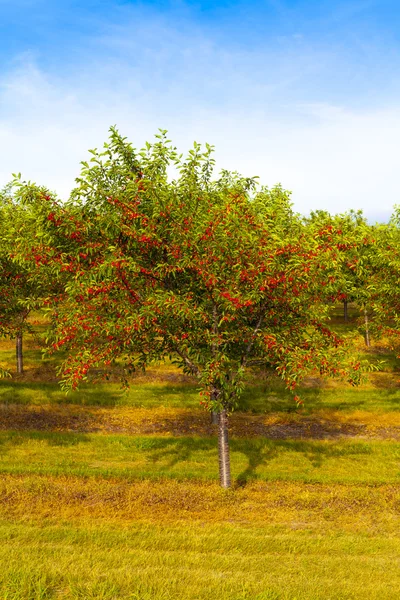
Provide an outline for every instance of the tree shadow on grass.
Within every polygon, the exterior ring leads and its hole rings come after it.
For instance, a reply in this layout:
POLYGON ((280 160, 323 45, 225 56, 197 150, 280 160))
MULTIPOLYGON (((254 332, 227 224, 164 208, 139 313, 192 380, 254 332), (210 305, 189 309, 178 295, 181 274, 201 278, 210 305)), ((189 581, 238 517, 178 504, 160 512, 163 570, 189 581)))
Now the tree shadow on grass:
POLYGON ((74 392, 67 395, 60 387, 59 382, 51 382, 29 381, 10 379, 0 381, 0 402, 4 404, 34 405, 49 404, 65 404, 111 406, 116 406, 123 392, 111 388, 107 390, 91 387, 82 386, 82 390, 78 392, 74 392))
POLYGON ((236 477, 236 485, 243 488, 248 482, 260 479, 257 469, 261 466, 265 466, 272 460, 276 458, 282 453, 292 452, 301 454, 308 459, 313 468, 321 468, 326 460, 333 457, 354 456, 370 454, 372 451, 368 444, 362 443, 347 444, 338 446, 333 444, 301 440, 250 440, 233 440, 231 443, 232 452, 239 452, 245 455, 248 461, 248 466, 236 477))
POLYGON ((131 387, 125 391, 116 383, 82 384, 81 388, 77 391, 66 394, 60 387, 58 382, 27 381, 14 379, 0 380, 0 403, 7 404, 37 405, 44 404, 113 407, 118 406, 141 407, 153 407, 161 405, 175 407, 198 405, 198 392, 196 387, 187 384, 173 385, 167 384, 163 385, 157 384, 138 384, 132 383, 131 387))
POLYGON ((6 431, 0 433, 0 443, 4 448, 23 445, 32 441, 45 442, 50 446, 62 446, 66 447, 71 446, 75 446, 82 443, 87 443, 91 441, 89 437, 85 434, 65 433, 54 433, 31 431, 6 431))
MULTIPOLYGON (((236 476, 236 486, 244 486, 254 480, 267 480, 271 477, 280 479, 285 478, 285 472, 281 467, 293 457, 293 463, 299 465, 298 469, 291 473, 296 480, 306 480, 308 469, 306 460, 313 469, 322 469, 326 460, 334 458, 355 458, 373 453, 373 448, 365 442, 339 444, 306 440, 234 439, 231 442, 232 469, 234 473, 239 471, 239 464, 243 464, 243 457, 247 458, 247 466, 236 476), (300 461, 296 455, 301 455, 300 461)), ((101 461, 107 454, 107 449, 104 445, 115 443, 124 447, 121 457, 126 457, 142 455, 151 468, 140 466, 138 471, 128 466, 124 471, 127 476, 155 478, 165 476, 175 478, 179 480, 196 478, 201 480, 213 478, 217 478, 218 465, 217 456, 217 438, 175 438, 157 437, 115 436, 101 444, 101 461)), ((17 446, 27 446, 29 459, 29 445, 31 441, 41 443, 45 442, 48 447, 70 447, 92 442, 91 437, 83 434, 69 433, 23 432, 8 431, 0 434, 1 451, 3 455, 17 446)), ((111 448, 111 468, 113 463, 111 448)), ((121 458, 118 463, 125 459, 121 458)))
POLYGON ((385 390, 387 394, 386 395, 390 397, 396 398, 400 406, 400 385, 399 374, 387 373, 380 373, 372 377, 373 386, 381 392, 382 394, 381 390, 385 390))
POLYGON ((152 446, 148 455, 148 459, 154 464, 159 462, 166 461, 166 469, 173 468, 180 463, 190 463, 192 460, 194 465, 197 457, 205 452, 213 454, 217 457, 217 437, 213 438, 155 438, 152 442, 152 446))
MULTIPOLYGON (((236 485, 244 486, 250 481, 260 479, 268 475, 268 464, 282 455, 299 454, 308 460, 312 467, 317 469, 322 468, 326 459, 344 457, 354 457, 371 454, 372 450, 369 444, 363 442, 340 444, 305 440, 233 439, 230 443, 231 448, 232 466, 234 471, 238 454, 245 455, 248 463, 246 467, 236 478, 236 485), (259 472, 260 467, 265 467, 264 474, 259 472)), ((136 448, 142 449, 148 461, 165 472, 178 466, 182 467, 179 477, 191 477, 200 470, 200 477, 210 475, 217 471, 217 437, 212 438, 138 438, 132 441, 136 448), (201 465, 207 462, 207 468, 201 465)))
POLYGON ((256 473, 258 467, 266 464, 273 459, 279 454, 279 450, 277 444, 269 444, 264 440, 254 440, 254 443, 250 445, 241 440, 237 440, 231 442, 232 450, 235 451, 240 452, 246 456, 248 461, 248 467, 238 475, 236 479, 236 485, 239 487, 245 487, 248 482, 257 478, 256 473))
MULTIPOLYGON (((370 379, 374 387, 369 389, 346 386, 334 388, 319 385, 299 386, 297 392, 304 402, 304 410, 309 413, 314 410, 327 409, 340 411, 363 410, 370 410, 377 404, 385 410, 400 410, 400 385, 394 374, 380 373, 370 379)), ((246 388, 240 402, 240 410, 257 414, 270 414, 286 412, 295 412, 296 408, 292 394, 281 385, 274 382, 271 386, 267 383, 250 385, 246 388)))

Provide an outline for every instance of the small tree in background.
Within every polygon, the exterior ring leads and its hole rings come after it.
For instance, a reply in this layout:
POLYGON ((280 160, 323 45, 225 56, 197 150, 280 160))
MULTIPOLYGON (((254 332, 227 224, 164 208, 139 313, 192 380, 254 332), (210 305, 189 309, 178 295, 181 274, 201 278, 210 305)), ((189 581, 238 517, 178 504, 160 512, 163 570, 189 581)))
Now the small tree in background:
POLYGON ((228 413, 238 407, 247 369, 257 364, 275 369, 293 392, 299 380, 316 369, 325 375, 348 375, 354 383, 359 378, 359 364, 346 365, 344 343, 324 325, 326 293, 335 294, 336 273, 349 240, 332 226, 309 223, 306 227, 291 209, 289 194, 280 187, 256 189, 255 180, 224 171, 218 179, 212 180, 213 165, 212 148, 207 145, 204 153, 197 143, 183 161, 161 131, 155 143, 138 152, 112 128, 110 141, 102 154, 94 150, 91 163, 83 163, 82 173, 68 203, 64 205, 56 204, 42 189, 30 184, 19 184, 18 200, 33 207, 30 213, 36 225, 35 252, 30 252, 23 237, 17 238, 16 247, 19 255, 51 273, 54 278, 69 276, 62 302, 47 298, 57 316, 52 345, 53 349, 65 348, 69 354, 60 371, 64 387, 75 389, 94 366, 111 367, 118 357, 127 372, 169 357, 185 372, 198 378, 202 405, 218 414, 220 483, 224 488, 231 485, 228 437, 228 413), (172 164, 179 173, 173 182, 168 177, 168 169, 172 164))
POLYGON ((36 286, 29 274, 27 264, 18 265, 13 259, 13 245, 9 235, 13 225, 14 206, 10 185, 0 193, 0 337, 16 338, 16 359, 17 373, 23 373, 23 355, 22 351, 23 335, 30 328, 27 319, 30 311, 30 307, 28 299, 33 297, 36 286))
MULTIPOLYGON (((23 202, 15 192, 19 187, 15 188, 10 183, 0 195, 0 336, 16 339, 16 359, 17 373, 21 374, 24 370, 23 361, 23 337, 26 332, 33 333, 33 329, 28 321, 28 317, 32 311, 43 307, 51 298, 60 300, 62 296, 63 284, 62 279, 49 269, 42 269, 43 265, 40 259, 40 254, 43 244, 41 237, 43 214, 35 203, 23 202), (18 253, 21 248, 25 249, 18 253)), ((40 193, 43 198, 50 198, 48 190, 42 187, 40 193)), ((45 210, 48 211, 48 203, 45 210)))
POLYGON ((369 282, 369 287, 373 300, 374 319, 380 333, 390 335, 399 355, 400 321, 400 207, 395 207, 391 220, 388 225, 382 224, 374 228, 374 234, 376 241, 376 247, 371 259, 371 276, 369 282))
POLYGON ((331 215, 326 211, 319 210, 311 212, 310 216, 304 221, 322 227, 332 226, 336 231, 341 233, 347 241, 343 260, 338 263, 336 274, 336 283, 337 293, 331 298, 326 299, 333 301, 339 299, 343 302, 344 312, 344 320, 348 322, 348 302, 354 303, 360 312, 359 329, 364 338, 366 346, 370 346, 370 317, 374 315, 373 302, 373 294, 371 288, 371 279, 373 275, 372 259, 376 251, 376 242, 374 234, 375 227, 369 225, 361 210, 357 211, 350 210, 347 214, 331 215))

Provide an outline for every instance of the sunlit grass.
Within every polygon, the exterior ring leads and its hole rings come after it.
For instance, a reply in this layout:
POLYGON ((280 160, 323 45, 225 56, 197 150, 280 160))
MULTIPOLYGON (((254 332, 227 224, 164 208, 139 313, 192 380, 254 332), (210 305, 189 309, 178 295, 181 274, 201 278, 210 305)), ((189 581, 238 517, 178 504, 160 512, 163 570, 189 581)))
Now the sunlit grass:
MULTIPOLYGON (((214 480, 218 478, 217 444, 215 438, 139 436, 61 433, 25 432, 0 432, 0 472, 20 474, 73 475, 96 477, 121 477, 127 479, 156 479, 160 478, 214 480)), ((231 439, 231 457, 233 478, 240 483, 255 480, 270 480, 333 483, 394 483, 400 481, 400 452, 398 443, 390 441, 320 440, 277 440, 255 439, 231 439)))
MULTIPOLYGON (((199 408, 198 385, 179 382, 179 374, 171 375, 169 371, 164 379, 158 371, 157 376, 150 375, 148 379, 142 378, 132 381, 129 390, 123 391, 119 383, 111 383, 83 384, 78 391, 67 394, 61 390, 57 381, 43 380, 39 371, 36 379, 13 378, 0 380, 0 402, 7 404, 43 405, 52 404, 65 404, 87 406, 122 406, 142 408, 169 407, 199 408)), ((314 385, 299 386, 297 392, 304 402, 303 413, 311 413, 317 410, 326 409, 345 411, 363 410, 376 411, 396 411, 400 409, 400 378, 397 374, 385 373, 375 373, 370 375, 370 382, 366 385, 356 388, 333 382, 324 384, 318 381, 314 385)), ((292 394, 286 390, 282 382, 276 379, 265 381, 261 379, 253 379, 245 389, 240 401, 239 410, 257 413, 284 412, 292 412, 297 410, 292 394)))
POLYGON ((345 599, 395 600, 400 584, 399 556, 400 540, 396 534, 388 536, 385 532, 361 535, 332 528, 328 536, 304 521, 295 519, 280 523, 249 524, 187 522, 180 524, 134 523, 124 527, 98 522, 78 524, 30 521, 0 524, 0 534, 4 542, 0 548, 0 589, 2 598, 24 600, 67 598, 72 600, 95 599, 177 600, 186 599, 213 600, 217 598, 228 600, 337 600, 345 599))
MULTIPOLYGON (((233 490, 221 490, 218 485, 217 441, 208 414, 200 409, 197 385, 169 363, 151 366, 147 374, 134 377, 127 393, 115 382, 83 385, 79 391, 66 396, 58 385, 54 368, 62 358, 61 353, 43 361, 40 348, 28 335, 24 342, 26 374, 18 377, 15 372, 15 346, 13 340, 0 341, 0 365, 13 371, 13 380, 0 380, 0 588, 0 597, 9 600, 126 600, 379 600, 395 600, 400 588, 400 454, 397 431, 400 425, 399 361, 386 342, 378 342, 366 351, 360 334, 355 337, 355 350, 372 362, 384 361, 381 372, 370 374, 367 383, 355 389, 341 382, 310 378, 298 389, 305 407, 298 411, 292 395, 272 373, 250 373, 238 414, 231 416, 231 437, 233 490)), ((354 333, 356 311, 350 306, 350 323, 344 323, 341 305, 332 310, 331 326, 343 335, 354 333)), ((43 335, 47 324, 39 313, 32 318, 36 331, 43 335)))
POLYGON ((118 383, 83 384, 78 391, 67 394, 61 390, 57 382, 28 381, 5 379, 0 381, 0 399, 1 403, 33 405, 66 404, 105 406, 155 407, 159 406, 176 407, 199 407, 199 395, 197 386, 184 385, 175 383, 161 382, 142 384, 132 384, 129 390, 124 391, 118 383))
POLYGON ((394 600, 400 582, 399 489, 397 485, 322 485, 285 482, 254 483, 231 491, 223 491, 213 482, 144 481, 131 482, 118 479, 24 476, 5 476, 0 480, 0 505, 3 516, 0 526, 0 589, 1 597, 27 600, 62 598, 77 599, 190 599, 292 599, 312 600, 354 598, 394 600))

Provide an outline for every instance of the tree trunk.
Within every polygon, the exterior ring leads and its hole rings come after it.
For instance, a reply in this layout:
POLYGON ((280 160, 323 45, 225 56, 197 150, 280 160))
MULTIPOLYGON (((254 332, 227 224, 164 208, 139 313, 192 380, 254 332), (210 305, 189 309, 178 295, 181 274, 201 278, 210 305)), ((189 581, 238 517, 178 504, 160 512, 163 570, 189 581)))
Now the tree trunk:
POLYGON ((211 413, 211 423, 214 425, 218 425, 219 423, 219 416, 217 412, 213 411, 211 413))
POLYGON ((369 322, 368 317, 367 310, 364 306, 364 311, 365 331, 365 343, 367 347, 370 347, 370 343, 369 326, 369 322))
POLYGON ((16 339, 16 351, 17 373, 22 375, 23 371, 23 356, 22 349, 23 343, 22 345, 23 339, 22 332, 18 332, 16 339))
POLYGON ((218 431, 218 439, 219 461, 219 475, 221 488, 231 488, 231 482, 230 457, 229 449, 228 428, 228 418, 226 409, 223 409, 218 415, 219 424, 218 431))
POLYGON ((343 301, 344 311, 344 321, 347 322, 348 322, 348 301, 346 300, 343 301))

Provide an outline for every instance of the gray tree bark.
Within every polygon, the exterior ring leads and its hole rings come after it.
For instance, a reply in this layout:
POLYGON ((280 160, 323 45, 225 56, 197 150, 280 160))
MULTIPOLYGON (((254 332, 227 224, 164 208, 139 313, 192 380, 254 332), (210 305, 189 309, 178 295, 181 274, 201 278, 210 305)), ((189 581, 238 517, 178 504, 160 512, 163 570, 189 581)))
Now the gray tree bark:
POLYGON ((348 322, 348 301, 346 300, 343 301, 344 309, 344 321, 347 322, 348 322))
POLYGON ((228 418, 226 409, 222 409, 218 414, 218 439, 219 461, 219 478, 221 487, 226 488, 231 488, 231 479, 230 456, 228 432, 228 418))
POLYGON ((368 314, 366 309, 364 306, 364 311, 365 331, 365 343, 367 347, 370 347, 370 343, 369 326, 368 314))
POLYGON ((16 351, 17 373, 22 375, 23 371, 23 337, 22 332, 17 333, 16 342, 16 351))

